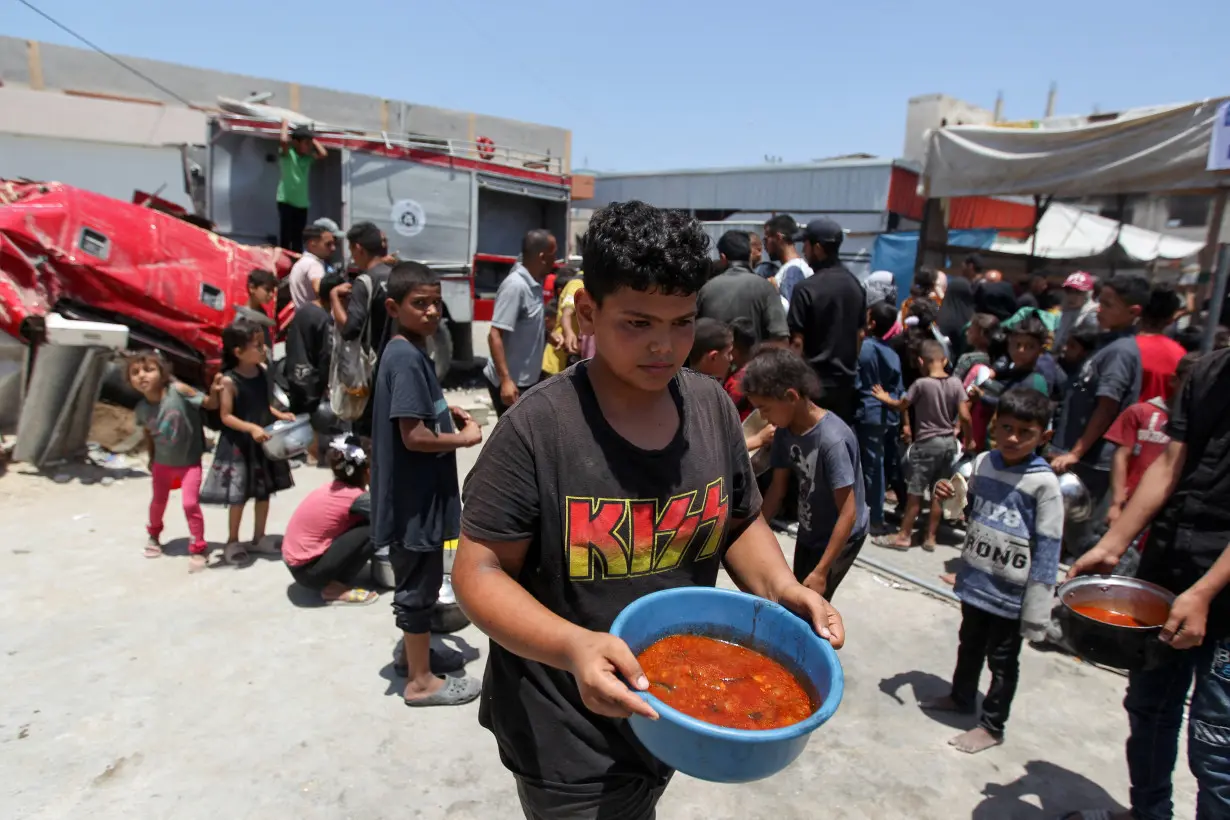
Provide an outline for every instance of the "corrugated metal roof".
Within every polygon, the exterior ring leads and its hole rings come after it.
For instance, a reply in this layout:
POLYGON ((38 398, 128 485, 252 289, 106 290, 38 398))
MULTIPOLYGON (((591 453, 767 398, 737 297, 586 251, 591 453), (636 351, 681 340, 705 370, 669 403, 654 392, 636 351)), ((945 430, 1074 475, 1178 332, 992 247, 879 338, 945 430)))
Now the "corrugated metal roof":
POLYGON ((772 164, 766 163, 758 165, 645 171, 613 172, 589 171, 599 179, 691 175, 716 175, 752 172, 765 173, 785 173, 833 168, 878 167, 890 166, 895 163, 909 165, 906 161, 883 158, 871 158, 869 159, 832 159, 815 162, 784 164, 772 164))
POLYGON ((893 160, 844 160, 831 162, 796 165, 767 165, 750 167, 598 176, 592 205, 598 207, 612 202, 638 199, 660 207, 702 210, 793 212, 883 212, 887 205, 893 160))

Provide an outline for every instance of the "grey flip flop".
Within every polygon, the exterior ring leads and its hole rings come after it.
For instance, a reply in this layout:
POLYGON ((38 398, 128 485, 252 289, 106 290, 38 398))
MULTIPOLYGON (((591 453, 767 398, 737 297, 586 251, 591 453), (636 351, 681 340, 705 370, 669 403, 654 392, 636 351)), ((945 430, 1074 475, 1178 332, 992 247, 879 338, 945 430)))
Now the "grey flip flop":
POLYGON ((444 686, 434 693, 424 698, 403 701, 408 707, 450 706, 466 704, 476 699, 481 693, 481 680, 468 677, 446 677, 444 686))

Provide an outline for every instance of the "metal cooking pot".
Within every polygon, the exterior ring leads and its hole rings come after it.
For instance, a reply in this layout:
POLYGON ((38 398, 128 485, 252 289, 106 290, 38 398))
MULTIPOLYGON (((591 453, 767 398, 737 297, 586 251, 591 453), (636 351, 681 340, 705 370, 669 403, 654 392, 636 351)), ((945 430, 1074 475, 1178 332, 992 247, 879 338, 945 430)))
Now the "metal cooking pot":
POLYGON ((311 420, 309 414, 299 414, 294 421, 279 420, 264 428, 271 437, 262 446, 267 456, 274 460, 286 460, 306 452, 314 436, 311 426, 311 420))
POLYGON ((1168 617, 1175 595, 1158 585, 1125 576, 1098 576, 1080 576, 1067 582, 1059 588, 1061 624, 1065 641, 1079 657, 1103 665, 1126 670, 1142 670, 1155 668, 1172 660, 1177 652, 1159 639, 1162 626, 1168 617), (1151 626, 1134 627, 1113 625, 1081 614, 1073 608, 1082 605, 1109 609, 1135 618, 1151 626))
POLYGON ((1059 484, 1063 501, 1066 521, 1072 523, 1081 523, 1089 520, 1093 511, 1093 502, 1088 489, 1077 475, 1072 472, 1066 472, 1058 476, 1059 484))

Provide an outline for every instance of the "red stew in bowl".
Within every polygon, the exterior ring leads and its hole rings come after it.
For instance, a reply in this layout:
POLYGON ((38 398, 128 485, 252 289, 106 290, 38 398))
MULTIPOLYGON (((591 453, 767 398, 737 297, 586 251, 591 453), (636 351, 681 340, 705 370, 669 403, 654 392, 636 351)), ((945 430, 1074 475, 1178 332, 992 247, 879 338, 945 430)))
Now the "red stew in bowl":
POLYGON ((768 730, 792 725, 809 717, 819 706, 790 671, 775 661, 751 649, 711 638, 693 635, 674 635, 659 640, 639 654, 638 660, 650 683, 649 691, 666 704, 692 717, 723 727, 750 730, 768 730))
POLYGON ((1093 605, 1082 604, 1072 606, 1073 611, 1088 618, 1115 626, 1138 627, 1149 627, 1162 625, 1159 623, 1149 623, 1131 615, 1107 608, 1093 605))

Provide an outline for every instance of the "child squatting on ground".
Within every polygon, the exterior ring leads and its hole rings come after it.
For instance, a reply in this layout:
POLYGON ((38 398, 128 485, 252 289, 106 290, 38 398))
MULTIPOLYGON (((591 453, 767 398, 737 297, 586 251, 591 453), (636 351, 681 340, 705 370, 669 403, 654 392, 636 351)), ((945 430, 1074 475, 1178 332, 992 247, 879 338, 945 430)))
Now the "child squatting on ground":
POLYGON ((761 514, 771 521, 781 508, 792 470, 798 482, 797 514, 798 522, 793 568, 796 580, 830 600, 853 564, 867 536, 869 518, 856 436, 836 414, 818 407, 811 397, 820 395, 820 382, 809 364, 790 350, 766 347, 747 366, 742 388, 753 404, 777 430, 773 438, 770 462, 773 469, 772 482, 765 496, 761 514))
POLYGON ((278 547, 264 544, 270 497, 275 493, 294 486, 288 463, 270 459, 260 445, 270 437, 264 428, 278 419, 292 421, 294 416, 271 406, 271 377, 265 367, 266 353, 264 328, 249 320, 239 319, 222 331, 223 367, 219 390, 219 404, 222 429, 211 466, 202 488, 201 499, 204 504, 229 506, 229 532, 224 557, 228 563, 243 564, 249 561, 248 549, 239 541, 243 512, 248 500, 254 500, 254 531, 250 546, 254 552, 281 555, 278 547))
POLYGON ((218 390, 211 390, 207 396, 173 379, 169 364, 161 354, 152 350, 143 350, 128 355, 126 374, 130 385, 143 396, 135 409, 136 421, 144 431, 152 476, 153 494, 149 507, 148 538, 144 552, 145 558, 156 558, 162 555, 161 537, 164 515, 170 492, 179 487, 191 538, 189 546, 189 572, 198 571, 206 566, 207 543, 204 536, 204 520, 200 505, 204 443, 202 409, 214 409, 218 403, 218 390))
POLYGON ((374 555, 370 526, 371 500, 367 489, 370 473, 369 444, 353 436, 339 435, 328 443, 325 459, 334 476, 333 481, 314 490, 296 508, 289 521, 282 543, 282 557, 294 579, 301 585, 318 592, 326 604, 359 606, 375 603, 379 593, 352 584, 374 555))
MULTIPOLYGON (((1001 743, 1018 681, 1021 639, 1045 640, 1049 625, 1061 546, 1064 510, 1057 477, 1036 450, 1051 437, 1047 429, 1053 409, 1050 399, 1033 388, 1021 386, 1002 394, 992 428, 997 448, 976 457, 968 492, 967 535, 955 586, 962 608, 958 655, 950 695, 919 703, 924 709, 973 713, 983 664, 990 669, 991 680, 977 727, 948 741, 962 752, 976 753, 1001 743)), ((953 485, 945 480, 936 485, 937 498, 952 497, 953 485)))
POLYGON ((458 652, 434 657, 430 649, 431 610, 437 602, 444 575, 444 549, 459 537, 461 511, 456 450, 481 443, 482 431, 465 410, 448 406, 425 346, 437 331, 443 312, 440 280, 432 270, 417 262, 400 262, 389 274, 385 304, 393 333, 381 357, 373 394, 372 483, 373 541, 376 549, 387 547, 395 581, 393 607, 396 623, 402 634, 403 652, 394 656, 405 665, 404 703, 409 706, 459 705, 473 700, 480 694, 480 682, 468 677, 439 677, 464 667, 464 656, 458 652))
POLYGON ((526 391, 500 420, 465 484, 461 541, 452 582, 465 613, 492 639, 478 720, 495 735, 502 761, 515 777, 524 815, 532 820, 567 817, 651 818, 673 772, 643 749, 623 719, 635 712, 653 720, 658 716, 636 692, 650 685, 629 646, 607 632, 617 614, 631 602, 660 589, 714 585, 723 565, 740 588, 793 609, 836 647, 844 641, 841 619, 819 594, 796 582, 773 532, 760 515, 761 503, 736 409, 717 380, 682 368, 692 350, 698 291, 709 273, 708 239, 694 218, 633 201, 608 206, 594 213, 584 240, 585 289, 576 295, 580 329, 596 338, 595 356, 526 391))
MULTIPOLYGON (((895 400, 880 384, 873 387, 872 394, 886 405, 903 413, 903 440, 913 442, 909 450, 908 498, 898 535, 877 540, 877 545, 907 551, 912 543, 914 525, 924 499, 936 482, 951 475, 951 468, 958 452, 957 435, 962 434, 966 442, 971 445, 971 420, 967 395, 961 381, 946 372, 947 360, 941 343, 929 340, 921 343, 918 365, 922 375, 912 384, 904 397, 895 400), (905 413, 912 410, 913 424, 905 413)), ((923 550, 934 551, 941 517, 940 500, 932 496, 923 550)))

